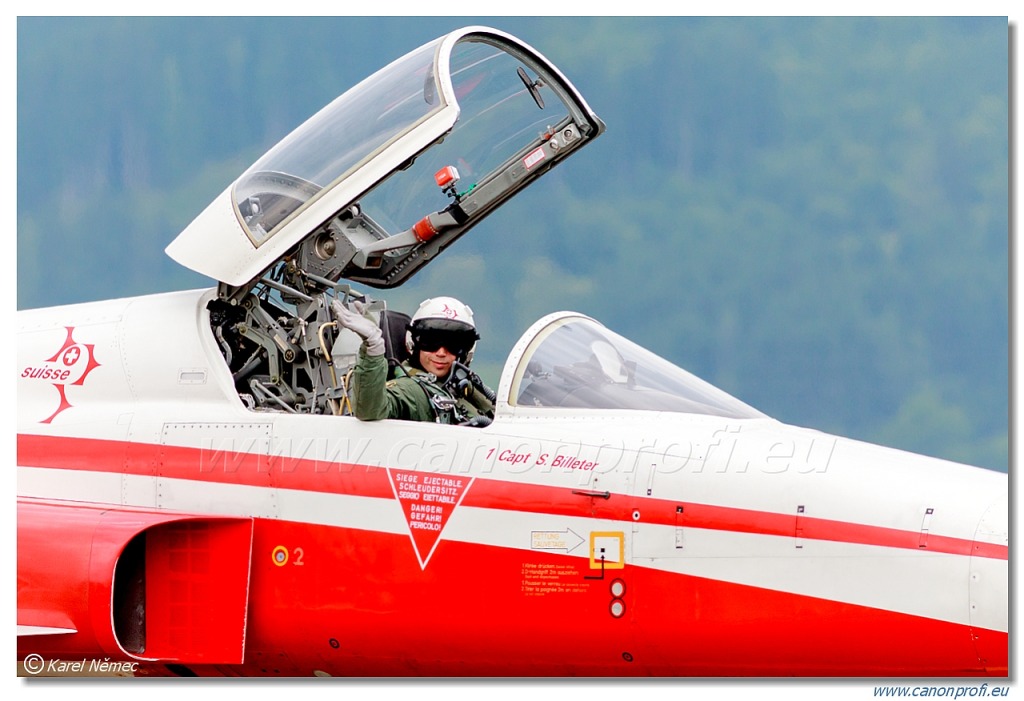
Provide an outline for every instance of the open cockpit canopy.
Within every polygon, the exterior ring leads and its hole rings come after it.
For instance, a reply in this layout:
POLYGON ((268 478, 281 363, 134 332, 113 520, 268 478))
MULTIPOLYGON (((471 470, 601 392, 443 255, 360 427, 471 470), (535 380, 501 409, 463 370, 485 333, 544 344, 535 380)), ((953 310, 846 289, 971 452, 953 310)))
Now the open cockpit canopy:
POLYGON ((511 196, 604 130, 604 126, 561 72, 535 50, 511 36, 492 29, 473 27, 454 32, 411 52, 350 89, 285 138, 247 170, 167 248, 169 256, 230 288, 245 288, 286 257, 312 283, 335 284, 340 278, 379 287, 395 287, 511 196))

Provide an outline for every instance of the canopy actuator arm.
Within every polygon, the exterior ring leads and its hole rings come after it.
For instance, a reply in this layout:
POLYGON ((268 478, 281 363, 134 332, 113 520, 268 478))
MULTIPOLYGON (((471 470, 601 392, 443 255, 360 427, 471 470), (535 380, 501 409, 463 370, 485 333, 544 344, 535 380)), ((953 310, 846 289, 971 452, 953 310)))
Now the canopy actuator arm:
POLYGON ((404 248, 427 242, 443 231, 459 225, 460 220, 465 221, 465 216, 456 216, 462 214, 461 209, 456 204, 446 210, 426 215, 408 230, 367 245, 360 248, 353 257, 352 262, 357 266, 364 269, 372 267, 379 267, 380 256, 389 251, 404 248))

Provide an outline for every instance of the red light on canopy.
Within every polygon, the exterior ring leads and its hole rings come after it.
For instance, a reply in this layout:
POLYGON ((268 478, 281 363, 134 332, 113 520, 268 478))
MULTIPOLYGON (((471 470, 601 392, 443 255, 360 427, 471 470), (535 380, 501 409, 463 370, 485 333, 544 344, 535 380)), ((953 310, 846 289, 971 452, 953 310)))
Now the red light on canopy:
POLYGON ((436 173, 434 177, 436 182, 439 187, 444 188, 448 187, 458 180, 460 176, 457 169, 453 166, 445 166, 436 173))

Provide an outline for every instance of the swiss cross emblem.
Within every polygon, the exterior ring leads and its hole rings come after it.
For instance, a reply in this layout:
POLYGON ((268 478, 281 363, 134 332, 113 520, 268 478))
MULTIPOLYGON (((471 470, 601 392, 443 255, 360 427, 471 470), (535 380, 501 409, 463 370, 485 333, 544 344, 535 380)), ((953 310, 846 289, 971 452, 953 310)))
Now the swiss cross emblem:
POLYGON ((34 363, 23 368, 19 376, 26 380, 51 384, 55 387, 58 393, 57 409, 40 423, 50 423, 62 412, 72 407, 67 395, 67 386, 81 386, 92 371, 101 365, 95 358, 94 344, 82 344, 74 339, 75 327, 65 327, 67 334, 65 340, 55 354, 40 363, 34 363))

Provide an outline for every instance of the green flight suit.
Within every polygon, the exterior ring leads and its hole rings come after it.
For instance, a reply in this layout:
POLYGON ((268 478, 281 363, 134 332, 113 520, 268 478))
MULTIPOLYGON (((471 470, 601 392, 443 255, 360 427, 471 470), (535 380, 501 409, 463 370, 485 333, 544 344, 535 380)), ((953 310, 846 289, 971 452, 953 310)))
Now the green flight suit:
POLYGON ((388 365, 384 355, 369 356, 361 347, 358 361, 352 375, 351 388, 353 399, 353 413, 361 420, 397 419, 456 424, 479 415, 493 416, 493 404, 475 387, 468 398, 456 398, 437 382, 433 375, 404 363, 399 372, 405 372, 394 379, 386 381, 388 365))

